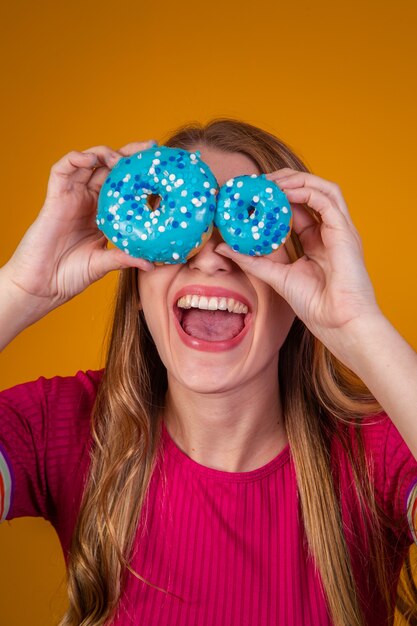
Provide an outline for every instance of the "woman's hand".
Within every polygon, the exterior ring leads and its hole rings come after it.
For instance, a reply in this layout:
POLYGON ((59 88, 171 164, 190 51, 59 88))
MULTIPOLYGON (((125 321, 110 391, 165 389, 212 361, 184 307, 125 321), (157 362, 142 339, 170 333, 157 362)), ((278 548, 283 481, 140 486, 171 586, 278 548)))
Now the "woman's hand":
POLYGON ((95 223, 98 193, 109 172, 121 157, 150 147, 151 142, 128 144, 117 152, 106 146, 94 147, 82 152, 73 151, 66 155, 52 167, 48 184, 46 199, 38 217, 26 233, 9 262, 2 269, 2 280, 8 279, 8 287, 20 291, 20 299, 26 296, 42 314, 67 301, 112 270, 133 266, 146 270, 154 267, 148 261, 132 258, 119 249, 107 249, 107 241, 95 223))
POLYGON ((370 323, 370 319, 382 316, 376 302, 372 285, 364 264, 361 240, 351 220, 342 193, 337 185, 311 174, 286 168, 266 175, 268 179, 275 182, 286 194, 293 208, 293 227, 302 244, 305 256, 290 264, 277 262, 278 251, 264 257, 252 257, 236 253, 223 242, 215 250, 235 261, 242 269, 271 285, 290 305, 296 314, 316 336, 339 358, 349 365, 349 358, 345 351, 344 343, 352 324, 370 323))

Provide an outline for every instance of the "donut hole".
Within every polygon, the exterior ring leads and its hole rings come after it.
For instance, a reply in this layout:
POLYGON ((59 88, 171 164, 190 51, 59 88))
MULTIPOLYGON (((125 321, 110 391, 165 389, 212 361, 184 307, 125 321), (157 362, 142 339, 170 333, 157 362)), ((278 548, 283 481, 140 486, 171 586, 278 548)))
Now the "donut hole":
POLYGON ((146 208, 147 208, 152 211, 156 210, 160 205, 162 198, 159 194, 149 194, 147 198, 146 204, 146 208))
POLYGON ((254 206, 249 206, 247 210, 248 214, 249 218, 250 217, 254 214, 255 210, 256 210, 254 206))

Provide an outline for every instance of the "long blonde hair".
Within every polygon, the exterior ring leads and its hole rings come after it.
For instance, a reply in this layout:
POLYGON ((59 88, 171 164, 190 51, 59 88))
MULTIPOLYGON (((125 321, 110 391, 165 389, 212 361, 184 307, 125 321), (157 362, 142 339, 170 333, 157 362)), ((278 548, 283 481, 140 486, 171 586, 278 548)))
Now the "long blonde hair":
MULTIPOLYGON (((136 269, 121 270, 105 371, 99 389, 92 417, 92 447, 90 468, 72 541, 68 566, 69 608, 58 626, 102 626, 114 616, 128 572, 149 583, 130 567, 129 561, 143 505, 158 453, 161 429, 161 413, 167 388, 167 375, 139 307, 136 269)), ((321 577, 331 616, 335 626, 364 626, 359 595, 343 530, 339 490, 330 468, 330 445, 332 438, 338 437, 351 463, 360 510, 369 530, 371 562, 380 591, 389 611, 390 596, 385 572, 382 522, 372 488, 371 469, 366 462, 359 428, 355 453, 344 425, 379 411, 380 407, 361 381, 347 369, 296 319, 280 352, 278 377, 282 398, 285 424, 295 467, 301 511, 309 550, 321 577)), ((163 143, 168 146, 192 150, 198 144, 210 146, 228 152, 239 152, 251 157, 262 173, 286 167, 308 172, 304 164, 287 145, 268 132, 237 120, 221 118, 204 125, 193 124, 182 127, 163 143)), ((286 246, 293 259, 302 255, 302 248, 294 233, 286 246)))

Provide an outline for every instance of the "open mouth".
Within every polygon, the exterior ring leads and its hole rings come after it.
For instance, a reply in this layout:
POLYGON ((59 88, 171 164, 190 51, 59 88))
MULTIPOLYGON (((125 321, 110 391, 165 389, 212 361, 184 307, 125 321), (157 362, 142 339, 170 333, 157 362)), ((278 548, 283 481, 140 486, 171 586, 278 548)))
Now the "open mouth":
POLYGON ((181 331, 182 338, 193 347, 204 349, 210 349, 209 343, 213 349, 226 349, 238 343, 246 333, 249 320, 251 316, 248 305, 240 299, 223 296, 201 295, 193 293, 183 293, 176 301, 174 307, 175 316, 181 331), (190 339, 188 341, 184 335, 190 339))

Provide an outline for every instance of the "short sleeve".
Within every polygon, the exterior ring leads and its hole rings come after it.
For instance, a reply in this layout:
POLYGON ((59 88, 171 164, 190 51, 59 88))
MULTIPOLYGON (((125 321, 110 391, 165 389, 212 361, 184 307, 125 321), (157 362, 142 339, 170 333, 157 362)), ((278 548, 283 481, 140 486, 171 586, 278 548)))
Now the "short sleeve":
POLYGON ((11 519, 24 516, 42 517, 53 522, 57 513, 57 507, 65 496, 63 490, 71 490, 74 486, 71 478, 75 476, 88 446, 91 413, 102 372, 79 372, 73 377, 56 377, 48 379, 42 377, 37 380, 15 386, 0 393, 0 520, 11 519))
POLYGON ((375 429, 371 428, 367 437, 367 444, 373 448, 373 455, 377 461, 375 465, 375 479, 377 490, 382 501, 382 506, 385 512, 392 521, 396 536, 399 540, 409 544, 417 542, 416 531, 417 491, 417 462, 395 425, 387 415, 383 414, 379 418, 375 429))

